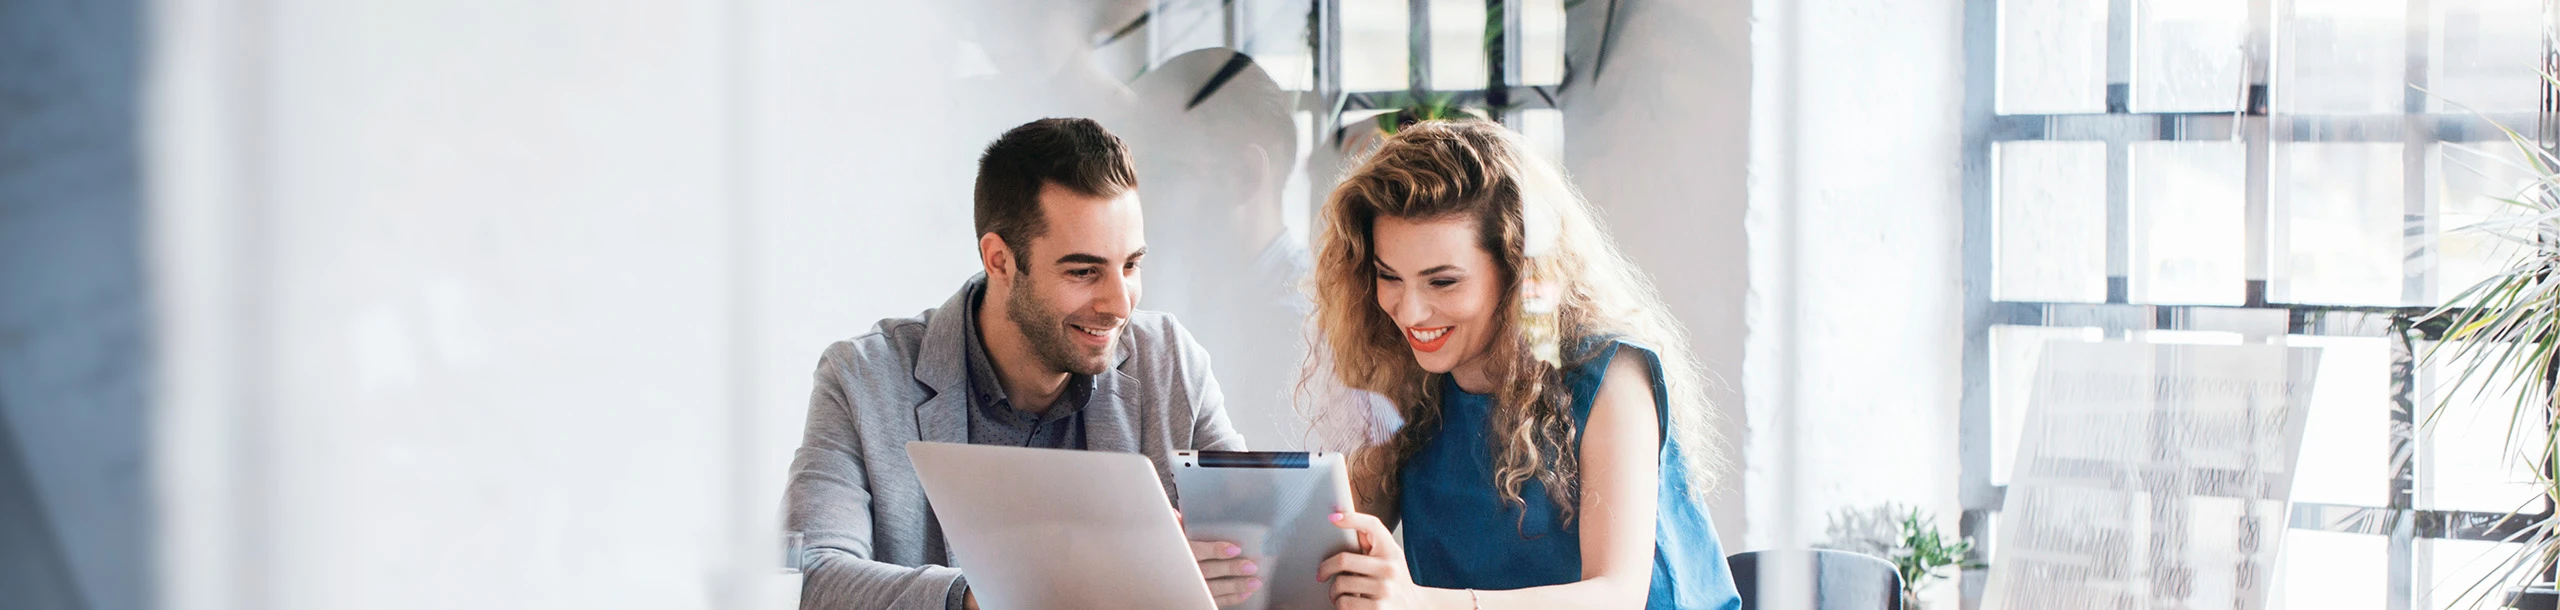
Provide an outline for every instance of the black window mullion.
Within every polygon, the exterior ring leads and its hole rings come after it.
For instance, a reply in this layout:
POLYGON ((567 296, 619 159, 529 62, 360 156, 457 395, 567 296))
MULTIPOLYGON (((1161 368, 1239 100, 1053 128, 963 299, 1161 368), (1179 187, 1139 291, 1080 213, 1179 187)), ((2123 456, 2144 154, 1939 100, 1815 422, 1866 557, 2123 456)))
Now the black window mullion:
MULTIPOLYGON (((2389 462, 2386 502, 2393 515, 2410 515, 2415 509, 2415 475, 2419 451, 2417 439, 2418 397, 2424 394, 2420 385, 2424 383, 2417 360, 2416 342, 2422 338, 2419 330, 2404 322, 2395 327, 2397 331, 2391 345, 2391 407, 2389 411, 2389 462)), ((2418 602, 2416 525, 2413 519, 2400 518, 2389 522, 2386 558, 2386 607, 2392 610, 2410 610, 2418 602)))

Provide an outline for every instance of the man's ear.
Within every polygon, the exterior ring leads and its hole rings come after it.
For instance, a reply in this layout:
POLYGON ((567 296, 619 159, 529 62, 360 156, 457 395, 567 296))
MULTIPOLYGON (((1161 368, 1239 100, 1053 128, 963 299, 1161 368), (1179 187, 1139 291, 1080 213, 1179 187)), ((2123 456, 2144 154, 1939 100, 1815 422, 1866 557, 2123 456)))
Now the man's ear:
POLYGON ((1012 280, 1011 274, 1019 271, 1013 268, 1015 258, 1008 245, 995 232, 982 233, 978 246, 982 268, 992 283, 1006 283, 1012 280))

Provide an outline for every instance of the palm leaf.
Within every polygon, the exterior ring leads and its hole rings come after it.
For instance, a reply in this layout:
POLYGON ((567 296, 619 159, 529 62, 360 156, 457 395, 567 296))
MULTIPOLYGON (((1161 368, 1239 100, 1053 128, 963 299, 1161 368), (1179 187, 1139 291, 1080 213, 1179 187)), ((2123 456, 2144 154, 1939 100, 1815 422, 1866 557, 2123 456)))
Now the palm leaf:
MULTIPOLYGON (((2459 229, 2487 236, 2518 249, 2506 268, 2463 290, 2424 317, 2443 319, 2449 330, 2425 352, 2424 359, 2450 377, 2452 391, 2442 392, 2420 422, 2434 428, 2457 399, 2476 403, 2492 392, 2513 396, 2501 449, 2502 458, 2533 462, 2539 497, 2527 502, 2560 501, 2560 486, 2550 469, 2560 444, 2550 433, 2560 430, 2560 421, 2553 418, 2554 385, 2560 382, 2560 289, 2560 168, 2560 159, 2519 132, 2490 119, 2517 153, 2512 159, 2463 148, 2492 163, 2529 172, 2534 180, 2510 196, 2496 198, 2505 210, 2459 229), (2539 418, 2545 435, 2540 447, 2524 447, 2520 440, 2529 418, 2539 418)), ((2560 558, 2560 537, 2554 537, 2556 522, 2546 515, 2509 538, 2525 546, 2455 596, 2456 607, 2503 605, 2505 592, 2537 580, 2560 558)), ((2560 79, 2545 71, 2541 76, 2549 86, 2560 88, 2560 79)), ((2484 114, 2447 99, 2448 105, 2484 118, 2484 114)))

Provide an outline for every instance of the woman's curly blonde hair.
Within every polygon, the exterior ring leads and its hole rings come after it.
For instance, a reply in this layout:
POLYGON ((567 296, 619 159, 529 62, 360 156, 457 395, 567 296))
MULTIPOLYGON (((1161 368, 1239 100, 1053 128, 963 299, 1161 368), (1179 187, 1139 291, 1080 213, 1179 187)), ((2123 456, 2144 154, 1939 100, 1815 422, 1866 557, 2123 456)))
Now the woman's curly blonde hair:
MULTIPOLYGON (((1493 316, 1501 325, 1483 358, 1490 358, 1496 406, 1488 435, 1495 446, 1495 484, 1504 502, 1519 507, 1523 484, 1533 477, 1542 482, 1567 523, 1575 518, 1579 468, 1571 393, 1559 368, 1536 359, 1518 330, 1519 284, 1528 265, 1563 288, 1556 319, 1564 367, 1580 366, 1596 356, 1605 339, 1619 337, 1656 350, 1667 385, 1669 419, 1662 428, 1682 442, 1693 494, 1711 489, 1720 466, 1703 379, 1684 332, 1662 303, 1650 281, 1614 247, 1587 204, 1555 165, 1534 155, 1524 139, 1497 124, 1480 121, 1426 121, 1407 126, 1389 138, 1338 185, 1327 200, 1313 275, 1316 320, 1321 341, 1316 357, 1335 374, 1343 386, 1376 394, 1392 404, 1406 424, 1381 442, 1358 438, 1352 459, 1359 506, 1393 520, 1400 468, 1441 426, 1441 380, 1420 368, 1395 321, 1377 305, 1373 224, 1381 217, 1417 220, 1473 219, 1479 229, 1479 244, 1498 265, 1503 297, 1493 316), (1531 222, 1553 228, 1553 246, 1534 259, 1527 255, 1531 222)), ((1319 407, 1310 417, 1321 430, 1353 432, 1378 429, 1367 410, 1319 407)))

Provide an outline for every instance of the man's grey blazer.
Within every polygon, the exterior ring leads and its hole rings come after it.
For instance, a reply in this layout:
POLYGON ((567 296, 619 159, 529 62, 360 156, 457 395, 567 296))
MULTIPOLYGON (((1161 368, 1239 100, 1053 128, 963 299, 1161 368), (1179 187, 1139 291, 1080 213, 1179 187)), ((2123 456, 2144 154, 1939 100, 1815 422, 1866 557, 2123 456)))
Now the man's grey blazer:
MULTIPOLYGON (((961 323, 973 310, 970 295, 986 282, 982 273, 941 306, 911 318, 885 319, 864 334, 830 345, 817 366, 802 446, 796 452, 788 483, 786 528, 806 536, 802 608, 830 610, 877 609, 943 610, 960 571, 951 567, 945 540, 905 450, 910 440, 967 443, 969 418, 965 339, 961 323)), ((1083 413, 1088 450, 1144 453, 1154 462, 1169 497, 1173 490, 1169 458, 1177 450, 1244 450, 1244 440, 1230 427, 1206 353, 1169 314, 1136 310, 1118 339, 1113 368, 1097 377, 1094 392, 1083 413)))

